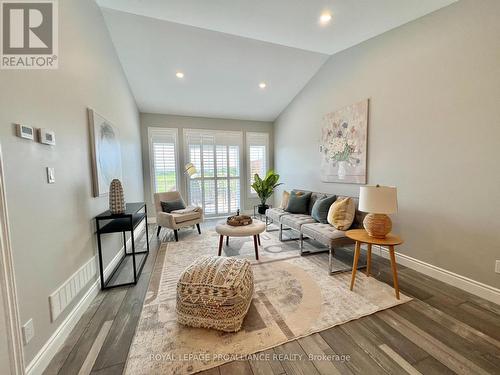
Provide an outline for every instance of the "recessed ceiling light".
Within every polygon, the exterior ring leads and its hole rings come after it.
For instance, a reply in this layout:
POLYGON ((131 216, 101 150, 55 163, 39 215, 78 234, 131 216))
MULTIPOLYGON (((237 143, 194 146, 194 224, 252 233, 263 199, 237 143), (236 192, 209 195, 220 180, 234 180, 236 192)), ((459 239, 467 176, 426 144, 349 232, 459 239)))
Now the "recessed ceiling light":
POLYGON ((262 89, 266 88, 266 86, 267 86, 265 82, 261 82, 260 84, 259 82, 259 87, 262 89))
POLYGON ((332 15, 328 12, 324 12, 326 13, 322 13, 319 19, 320 24, 325 25, 329 23, 331 21, 332 17, 332 15))
POLYGON ((183 78, 184 77, 184 73, 180 72, 177 72, 176 75, 177 78, 183 78))

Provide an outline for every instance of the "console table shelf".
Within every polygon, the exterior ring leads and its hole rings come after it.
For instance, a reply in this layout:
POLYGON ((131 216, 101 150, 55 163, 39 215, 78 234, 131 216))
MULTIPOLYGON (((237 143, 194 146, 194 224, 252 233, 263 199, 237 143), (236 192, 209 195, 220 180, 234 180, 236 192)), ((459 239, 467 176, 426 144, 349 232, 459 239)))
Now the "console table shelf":
POLYGON ((125 212, 122 214, 114 215, 108 210, 96 216, 96 230, 98 245, 99 268, 100 272, 102 290, 117 287, 137 284, 139 278, 148 255, 149 255, 149 242, 147 218, 147 209, 146 204, 142 202, 136 203, 127 203, 125 212), (105 281, 104 270, 101 238, 102 234, 108 234, 110 233, 123 233, 123 238, 124 254, 120 261, 105 281), (134 230, 140 225, 142 221, 145 221, 146 251, 135 251, 135 245, 134 230), (127 247, 126 232, 131 232, 131 252, 127 252, 127 247), (130 272, 130 268, 134 280, 124 279, 124 274, 130 272))

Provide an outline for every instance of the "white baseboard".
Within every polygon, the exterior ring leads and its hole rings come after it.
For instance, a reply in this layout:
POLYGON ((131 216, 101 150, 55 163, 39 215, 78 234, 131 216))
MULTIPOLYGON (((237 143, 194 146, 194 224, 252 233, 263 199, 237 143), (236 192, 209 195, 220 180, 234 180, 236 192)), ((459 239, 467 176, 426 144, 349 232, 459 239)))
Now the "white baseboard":
MULTIPOLYGON (((90 286, 87 291, 67 316, 25 369, 26 375, 41 375, 62 346, 67 338, 82 316, 99 292, 100 288, 100 278, 98 277, 90 286)), ((105 279, 111 274, 114 268, 120 261, 123 256, 124 247, 121 248, 103 271, 105 279)), ((141 223, 134 232, 134 236, 138 237, 145 228, 145 224, 141 223)), ((127 241, 127 249, 130 249, 131 243, 130 237, 127 241)), ((95 261, 97 262, 96 256, 94 256, 95 261)))
MULTIPOLYGON (((395 251, 397 263, 417 271, 458 288, 475 295, 500 305, 500 289, 494 287, 474 280, 447 270, 422 261, 404 254, 396 252, 395 251)), ((383 246, 378 247, 380 250, 380 255, 389 260, 389 250, 383 246)))

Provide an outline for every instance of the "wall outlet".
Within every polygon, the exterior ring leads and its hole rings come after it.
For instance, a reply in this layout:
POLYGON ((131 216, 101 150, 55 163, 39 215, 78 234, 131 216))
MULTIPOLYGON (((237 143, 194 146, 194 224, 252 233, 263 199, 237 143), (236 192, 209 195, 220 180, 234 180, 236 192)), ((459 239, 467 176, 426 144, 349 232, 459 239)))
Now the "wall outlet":
POLYGON ((26 345, 32 340, 35 334, 33 321, 31 318, 29 321, 25 323, 25 324, 22 328, 23 338, 25 346, 26 345))
POLYGON ((495 272, 498 273, 500 273, 500 260, 496 260, 495 268, 495 272))

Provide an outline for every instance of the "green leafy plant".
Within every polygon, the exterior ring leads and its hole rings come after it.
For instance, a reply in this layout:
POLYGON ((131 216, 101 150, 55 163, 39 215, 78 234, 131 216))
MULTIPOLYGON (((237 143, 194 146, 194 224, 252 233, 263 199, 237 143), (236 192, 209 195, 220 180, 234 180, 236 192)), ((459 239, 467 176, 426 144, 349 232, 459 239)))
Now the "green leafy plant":
POLYGON ((272 195, 274 191, 277 186, 282 185, 282 183, 278 183, 280 176, 273 171, 274 170, 269 170, 266 175, 264 179, 263 179, 257 174, 254 175, 254 183, 250 186, 255 190, 261 201, 262 206, 266 205, 267 199, 272 195))

